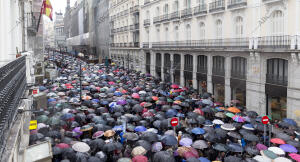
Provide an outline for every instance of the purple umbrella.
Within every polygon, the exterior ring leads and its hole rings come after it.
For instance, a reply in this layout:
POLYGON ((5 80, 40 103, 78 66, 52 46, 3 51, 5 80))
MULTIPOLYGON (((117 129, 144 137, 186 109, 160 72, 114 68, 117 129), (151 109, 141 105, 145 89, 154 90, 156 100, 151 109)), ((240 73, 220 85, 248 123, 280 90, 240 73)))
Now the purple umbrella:
POLYGON ((78 138, 82 135, 82 131, 80 131, 80 127, 77 127, 73 129, 72 132, 74 132, 79 135, 75 136, 77 138, 78 138))
POLYGON ((256 145, 256 148, 259 150, 267 150, 268 148, 268 147, 264 145, 259 143, 259 144, 256 145))
POLYGON ((280 145, 280 148, 284 150, 286 152, 293 153, 297 153, 298 151, 295 147, 289 144, 284 144, 280 145))
POLYGON ((127 103, 126 100, 120 100, 116 102, 118 103, 116 104, 121 105, 125 105, 127 103))
POLYGON ((191 146, 193 142, 192 139, 188 138, 182 138, 179 143, 181 146, 191 146))

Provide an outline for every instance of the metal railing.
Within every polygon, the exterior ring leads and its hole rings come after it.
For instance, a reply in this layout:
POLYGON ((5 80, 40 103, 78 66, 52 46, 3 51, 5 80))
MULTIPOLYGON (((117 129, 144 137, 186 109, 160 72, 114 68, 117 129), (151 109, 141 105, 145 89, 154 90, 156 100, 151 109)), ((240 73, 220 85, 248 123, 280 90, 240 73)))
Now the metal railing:
POLYGON ((201 4, 203 5, 200 5, 196 7, 194 7, 194 15, 202 15, 207 13, 207 5, 205 4, 201 4))
POLYGON ((153 23, 156 24, 154 23, 159 23, 160 21, 160 16, 157 16, 153 18, 153 23))
POLYGON ((197 73, 199 73, 206 74, 207 72, 207 67, 205 66, 197 66, 197 73))
POLYGON ((139 6, 137 5, 133 7, 130 7, 130 11, 131 13, 136 12, 138 12, 139 6))
POLYGON ((225 9, 225 0, 216 0, 218 1, 211 2, 209 5, 209 12, 213 12, 224 11, 225 9))
POLYGON ((26 89, 26 57, 24 56, 15 60, 0 68, 0 124, 0 157, 2 157, 3 151, 5 147, 7 138, 4 133, 9 130, 15 118, 19 104, 24 93, 26 89))
POLYGON ((134 25, 130 25, 130 30, 134 30, 134 25))
POLYGON ((248 50, 249 46, 249 39, 247 38, 230 38, 226 39, 212 39, 200 40, 180 41, 175 41, 157 42, 153 42, 152 45, 153 48, 247 48, 248 50))
POLYGON ((173 20, 180 19, 180 12, 178 11, 171 13, 170 18, 170 20, 173 20))
POLYGON ((144 26, 146 26, 150 25, 150 19, 145 19, 144 22, 144 26))
POLYGON ((287 76, 283 76, 271 74, 266 74, 266 83, 274 84, 279 85, 287 86, 288 84, 288 78, 287 76))
POLYGON ((143 42, 143 48, 149 48, 149 42, 143 42))
POLYGON ((282 0, 261 0, 265 3, 269 3, 274 2, 284 1, 282 0))
POLYGON ((37 12, 33 12, 29 13, 26 13, 27 29, 28 30, 34 32, 38 31, 37 30, 37 26, 39 15, 38 17, 39 13, 37 12))
POLYGON ((150 0, 144 0, 144 5, 148 4, 149 2, 150 4, 150 0))
POLYGON ((181 11, 181 18, 187 18, 191 17, 193 12, 192 13, 192 8, 188 8, 181 11))
POLYGON ((289 49, 291 45, 292 36, 286 35, 282 36, 271 36, 259 37, 258 40, 258 48, 285 48, 289 49))
POLYGON ((137 30, 139 29, 139 23, 135 23, 137 24, 134 24, 134 29, 137 30))
POLYGON ((229 0, 227 6, 228 9, 238 8, 247 6, 247 0, 229 0))
POLYGON ((165 15, 161 15, 160 21, 162 22, 170 20, 169 19, 169 14, 163 14, 165 15))

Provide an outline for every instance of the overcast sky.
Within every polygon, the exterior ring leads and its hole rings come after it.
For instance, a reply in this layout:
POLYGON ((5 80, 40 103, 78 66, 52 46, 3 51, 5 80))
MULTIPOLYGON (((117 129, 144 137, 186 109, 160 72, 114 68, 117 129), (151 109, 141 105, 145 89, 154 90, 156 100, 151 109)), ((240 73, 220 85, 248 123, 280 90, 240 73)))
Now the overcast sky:
MULTIPOLYGON (((67 0, 50 0, 51 3, 54 10, 53 15, 55 15, 55 12, 60 12, 60 10, 63 14, 65 13, 65 9, 67 4, 67 0)), ((73 6, 76 1, 77 0, 73 0, 69 1, 71 2, 71 7, 73 6)))

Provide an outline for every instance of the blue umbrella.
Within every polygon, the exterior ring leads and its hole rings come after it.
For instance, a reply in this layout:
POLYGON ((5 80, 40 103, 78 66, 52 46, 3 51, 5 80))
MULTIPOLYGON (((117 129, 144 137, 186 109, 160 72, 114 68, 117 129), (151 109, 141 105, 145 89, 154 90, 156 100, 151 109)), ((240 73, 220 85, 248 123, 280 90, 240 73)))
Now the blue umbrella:
POLYGON ((117 96, 121 96, 124 95, 120 92, 118 91, 113 93, 115 94, 113 95, 117 96))
POLYGON ((47 89, 46 87, 42 86, 40 86, 39 89, 41 91, 43 91, 47 89))
POLYGON ((177 115, 175 116, 180 117, 185 117, 185 115, 181 113, 177 113, 177 115))
POLYGON ((243 147, 240 145, 236 143, 232 143, 228 144, 228 147, 231 152, 243 152, 243 147))
POLYGON ((225 111, 219 107, 216 107, 215 109, 220 112, 223 111, 225 111))
POLYGON ((292 119, 288 118, 284 118, 283 120, 284 122, 289 124, 293 126, 297 126, 297 123, 292 119))
POLYGON ((205 134, 205 130, 201 128, 197 127, 195 128, 193 128, 191 132, 194 134, 198 135, 205 134))
POLYGON ((47 102, 53 102, 57 100, 53 98, 51 98, 47 100, 49 101, 47 102))
POLYGON ((110 108, 112 108, 116 106, 118 104, 115 102, 111 102, 109 105, 110 108))
POLYGON ((135 127, 134 131, 139 132, 144 132, 148 129, 143 126, 138 126, 136 127, 135 127))
POLYGON ((61 117, 61 120, 68 120, 74 117, 74 114, 70 113, 65 113, 67 114, 63 114, 61 117))
POLYGON ((211 162, 211 161, 204 157, 201 157, 197 159, 201 161, 199 162, 211 162))
POLYGON ((254 130, 254 128, 252 124, 244 124, 242 127, 245 129, 250 130, 254 130))
POLYGON ((213 126, 213 125, 212 121, 208 120, 205 120, 204 125, 207 126, 213 126))
POLYGON ((177 140, 174 136, 170 135, 165 135, 167 136, 163 136, 161 141, 162 141, 163 144, 169 146, 173 146, 177 145, 177 140))
POLYGON ((123 130, 123 126, 121 125, 117 126, 114 126, 113 129, 115 131, 122 131, 123 130))
POLYGON ((98 99, 92 99, 92 102, 99 103, 101 101, 98 99))
POLYGON ((175 109, 171 109, 167 110, 167 112, 165 114, 167 118, 170 118, 176 116, 177 112, 175 109))
POLYGON ((108 105, 110 103, 108 101, 104 100, 102 100, 101 103, 103 105, 108 105))

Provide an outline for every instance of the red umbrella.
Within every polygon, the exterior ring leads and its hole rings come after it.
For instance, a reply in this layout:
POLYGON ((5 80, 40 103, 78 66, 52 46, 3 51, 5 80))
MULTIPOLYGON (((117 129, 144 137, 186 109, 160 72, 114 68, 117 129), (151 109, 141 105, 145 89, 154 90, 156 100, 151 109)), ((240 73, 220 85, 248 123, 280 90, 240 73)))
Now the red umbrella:
POLYGON ((144 105, 148 102, 144 102, 140 103, 140 106, 144 107, 144 105))
POLYGON ((132 157, 132 162, 148 162, 148 160, 146 156, 140 155, 135 156, 133 159, 132 157))
POLYGON ((152 98, 155 102, 156 101, 160 99, 156 96, 152 96, 152 98))
POLYGON ((74 84, 78 81, 74 80, 73 79, 72 84, 74 84))
POLYGON ((189 151, 184 153, 184 157, 185 159, 194 158, 192 157, 197 158, 197 154, 196 156, 193 152, 189 151))
POLYGON ((110 85, 114 85, 115 83, 116 82, 111 82, 113 81, 107 83, 110 85))
POLYGON ((65 88, 70 89, 75 88, 72 86, 68 86, 65 88))
POLYGON ((275 144, 286 144, 285 141, 279 138, 273 138, 269 141, 275 144))
POLYGON ((176 93, 184 91, 181 89, 174 89, 176 90, 172 90, 172 92, 176 93))
POLYGON ((102 73, 104 71, 102 70, 98 70, 98 73, 102 73))
POLYGON ((298 162, 300 162, 300 155, 295 153, 290 153, 289 155, 290 157, 298 162))
POLYGON ((133 93, 132 96, 133 98, 138 99, 140 98, 139 94, 137 93, 133 93))
POLYGON ((65 86, 71 86, 71 83, 66 83, 65 86))
POLYGON ((204 112, 199 108, 196 109, 192 112, 194 112, 198 114, 203 116, 204 114, 204 112))
POLYGON ((148 111, 142 114, 142 115, 144 118, 149 117, 153 117, 154 115, 154 114, 148 111))
POLYGON ((120 92, 124 94, 128 92, 129 91, 123 90, 120 92))
POLYGON ((67 144, 65 143, 59 143, 58 145, 57 143, 55 147, 61 148, 62 149, 69 148, 71 147, 67 144))
POLYGON ((180 88, 179 87, 177 84, 173 84, 172 86, 171 84, 171 88, 176 89, 180 88))

